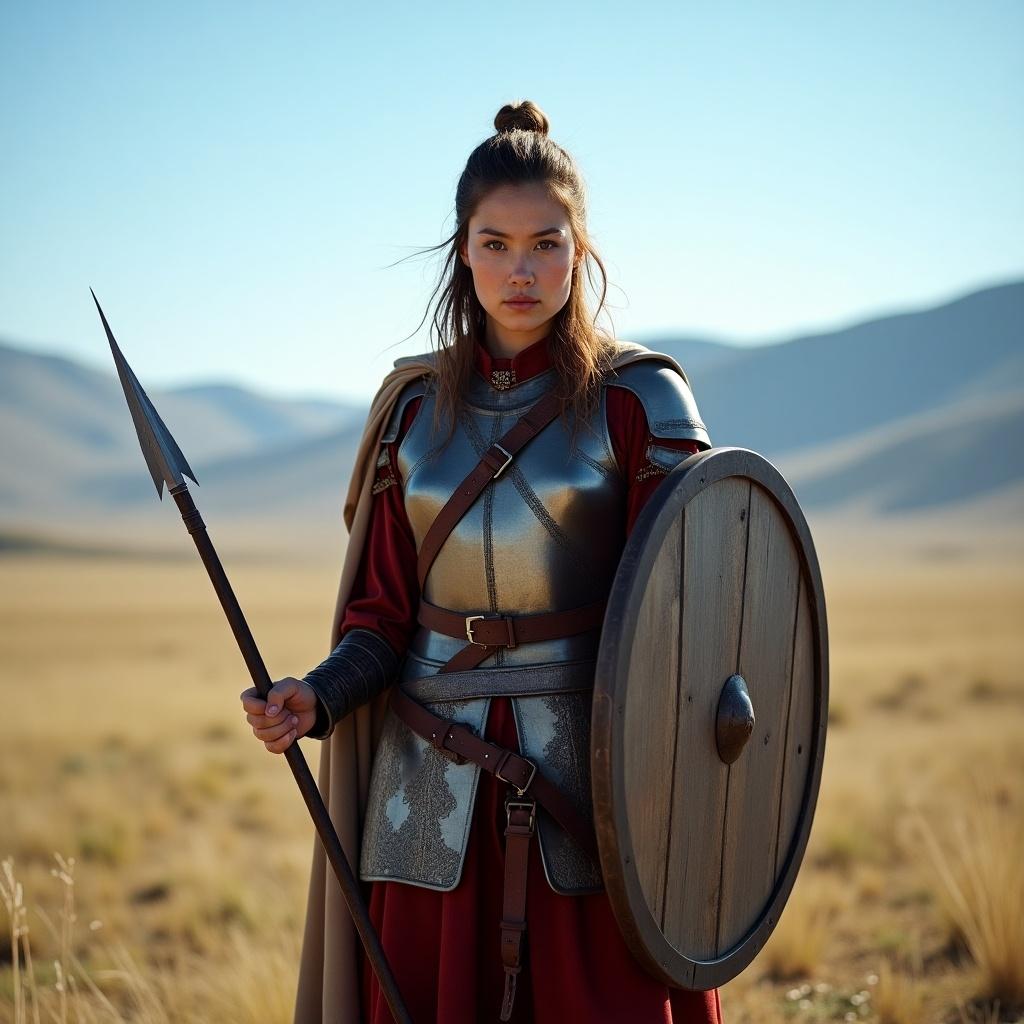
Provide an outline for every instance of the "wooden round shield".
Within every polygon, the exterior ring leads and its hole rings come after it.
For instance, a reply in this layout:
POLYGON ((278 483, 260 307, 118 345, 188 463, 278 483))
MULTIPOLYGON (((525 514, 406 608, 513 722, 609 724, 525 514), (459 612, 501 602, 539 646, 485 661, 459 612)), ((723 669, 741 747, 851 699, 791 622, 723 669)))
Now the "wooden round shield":
POLYGON ((603 875, 618 925, 636 960, 670 986, 706 990, 730 981, 751 962, 777 924, 803 857, 819 789, 827 714, 827 628, 820 572, 807 523, 789 486, 768 460, 746 449, 721 447, 691 457, 669 474, 642 512, 627 543, 610 593, 598 658, 593 706, 591 760, 596 832, 603 875))

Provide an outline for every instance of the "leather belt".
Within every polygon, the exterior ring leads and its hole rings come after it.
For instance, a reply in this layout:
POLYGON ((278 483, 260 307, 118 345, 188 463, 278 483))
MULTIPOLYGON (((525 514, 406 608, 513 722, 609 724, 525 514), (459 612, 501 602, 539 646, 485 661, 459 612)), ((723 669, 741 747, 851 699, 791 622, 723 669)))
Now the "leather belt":
POLYGON ((513 649, 522 643, 556 639, 589 631, 602 625, 606 604, 604 600, 572 609, 518 616, 477 614, 467 615, 440 608, 421 599, 417 617, 418 622, 427 628, 451 637, 467 639, 468 645, 456 653, 440 670, 444 672, 473 669, 500 648, 513 649))

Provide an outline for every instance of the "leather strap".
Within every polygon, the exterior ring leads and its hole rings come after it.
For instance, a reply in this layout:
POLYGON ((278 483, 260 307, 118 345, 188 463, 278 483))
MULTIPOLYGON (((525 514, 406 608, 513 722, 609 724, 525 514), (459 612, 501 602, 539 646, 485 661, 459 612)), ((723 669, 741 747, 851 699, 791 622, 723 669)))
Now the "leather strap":
POLYGON ((487 449, 478 464, 462 481, 432 523, 420 547, 417 563, 417 572, 421 593, 429 570, 445 540, 487 484, 504 470, 516 453, 560 413, 564 403, 550 390, 538 401, 496 442, 487 449))
POLYGON ((511 1018, 518 977, 522 969, 522 944, 526 929, 526 911, 529 856, 529 845, 535 829, 536 803, 531 799, 510 799, 506 800, 507 825, 504 833, 506 838, 502 920, 500 926, 500 941, 505 980, 500 1020, 507 1021, 511 1018))
POLYGON ((570 609, 516 616, 500 615, 467 615, 450 611, 421 600, 418 611, 418 622, 433 631, 481 645, 514 648, 519 644, 555 639, 585 632, 602 626, 606 604, 605 600, 570 609))
POLYGON ((520 616, 486 615, 465 615, 441 608, 421 599, 417 619, 420 624, 431 630, 448 636, 467 639, 468 645, 456 653, 439 671, 445 672, 470 670, 480 664, 500 647, 515 648, 518 644, 559 638, 589 631, 602 625, 606 604, 605 600, 571 609, 520 616))
POLYGON ((597 864, 599 859, 594 832, 569 799, 529 760, 516 752, 478 737, 465 725, 437 716, 406 694, 400 685, 394 685, 391 692, 390 703, 393 711, 418 735, 430 742, 442 755, 458 764, 471 761, 514 787, 520 796, 529 793, 597 864))

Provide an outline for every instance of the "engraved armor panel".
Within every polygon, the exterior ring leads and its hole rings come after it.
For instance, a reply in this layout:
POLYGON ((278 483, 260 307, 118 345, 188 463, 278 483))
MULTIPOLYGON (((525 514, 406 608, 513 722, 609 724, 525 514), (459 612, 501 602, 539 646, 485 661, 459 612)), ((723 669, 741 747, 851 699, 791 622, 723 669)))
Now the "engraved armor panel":
MULTIPOLYGON (((588 822, 593 822, 590 765, 591 704, 593 692, 592 687, 584 692, 567 692, 513 699, 512 703, 522 754, 539 765, 544 773, 571 801, 588 822)), ((546 878, 554 890, 564 894, 600 891, 603 887, 600 867, 538 803, 537 826, 546 878)))
MULTIPOLYGON (((470 762, 458 766, 438 753, 430 743, 410 730, 389 708, 374 760, 361 849, 360 872, 361 879, 403 881, 433 889, 449 890, 459 884, 481 768, 470 762)), ((490 705, 490 697, 472 700, 423 702, 435 714, 460 722, 481 735, 490 705)), ((440 665, 430 666, 409 655, 400 674, 400 682, 437 671, 440 665)))

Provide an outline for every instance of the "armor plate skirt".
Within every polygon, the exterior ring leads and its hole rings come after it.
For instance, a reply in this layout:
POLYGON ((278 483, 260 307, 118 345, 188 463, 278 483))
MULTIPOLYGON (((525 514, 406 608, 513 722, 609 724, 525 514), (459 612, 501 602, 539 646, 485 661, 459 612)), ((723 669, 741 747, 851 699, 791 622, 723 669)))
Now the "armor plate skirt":
MULTIPOLYGON (((389 711, 374 762, 361 852, 360 877, 365 880, 403 881, 441 891, 455 889, 460 879, 481 767, 469 762, 458 766, 409 729, 399 717, 389 711)), ((541 665, 498 667, 437 674, 441 664, 409 653, 399 678, 407 693, 437 715, 460 722, 482 736, 492 698, 511 697, 521 753, 565 793, 588 822, 592 822, 589 753, 590 714, 595 660, 576 660, 541 665)), ((538 834, 545 875, 554 891, 568 895, 602 890, 599 866, 539 807, 538 834)))

